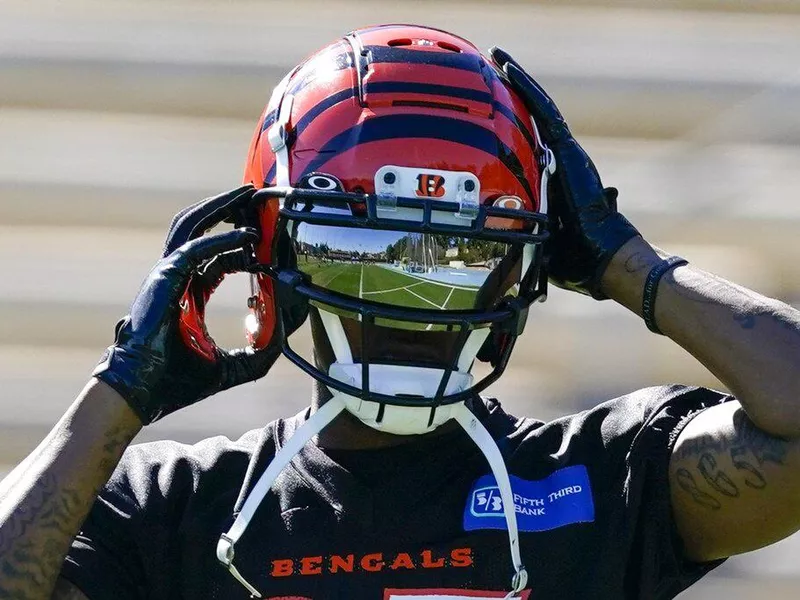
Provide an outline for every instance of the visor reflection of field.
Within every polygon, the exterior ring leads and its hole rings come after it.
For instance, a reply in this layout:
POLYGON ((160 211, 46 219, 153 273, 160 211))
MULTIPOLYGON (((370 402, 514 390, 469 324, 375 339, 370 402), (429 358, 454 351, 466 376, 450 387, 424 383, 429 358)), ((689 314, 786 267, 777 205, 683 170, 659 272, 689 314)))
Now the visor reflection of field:
POLYGON ((474 308, 478 288, 465 285, 452 285, 445 282, 427 280, 421 274, 407 273, 397 267, 364 263, 333 262, 321 261, 301 256, 297 259, 299 269, 311 276, 313 283, 323 288, 353 297, 372 301, 397 307, 416 308, 432 310, 453 310, 474 308))

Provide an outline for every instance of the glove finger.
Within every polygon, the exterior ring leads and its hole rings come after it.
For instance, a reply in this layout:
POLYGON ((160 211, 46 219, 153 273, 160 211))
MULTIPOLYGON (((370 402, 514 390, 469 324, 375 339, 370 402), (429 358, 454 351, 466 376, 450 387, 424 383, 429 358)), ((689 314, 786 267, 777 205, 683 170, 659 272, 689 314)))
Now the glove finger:
POLYGON ((603 190, 605 195, 606 200, 610 210, 613 212, 618 212, 618 206, 617 201, 619 193, 618 189, 614 187, 608 187, 603 190))
POLYGON ((169 244, 170 239, 174 236, 176 231, 188 213, 196 209, 209 199, 206 198, 181 209, 179 212, 174 215, 170 223, 165 242, 164 252, 162 257, 170 254, 165 250, 169 244))
POLYGON ((501 48, 494 46, 489 51, 491 57, 495 65, 502 70, 517 89, 525 92, 524 96, 528 95, 529 89, 531 94, 531 98, 524 97, 527 107, 527 100, 534 101, 533 94, 544 97, 544 102, 549 105, 551 112, 555 112, 559 120, 563 122, 563 117, 552 99, 543 89, 525 70, 511 55, 501 48), (509 70, 514 73, 513 80, 509 70))
POLYGON ((493 62, 500 70, 505 71, 505 66, 508 62, 514 64, 521 69, 521 67, 511 55, 501 48, 497 46, 494 46, 489 49, 489 54, 493 62))
POLYGON ((242 249, 238 249, 217 255, 203 265, 200 271, 200 276, 212 279, 223 276, 227 274, 241 272, 246 270, 252 265, 256 263, 252 253, 242 249))
POLYGON ((281 354, 281 347, 277 343, 260 350, 250 348, 238 349, 229 351, 225 350, 220 350, 219 358, 221 370, 220 391, 245 383, 255 381, 265 376, 281 354))
POLYGON ((510 62, 505 64, 504 69, 512 85, 521 95, 526 107, 530 111, 545 142, 550 145, 554 145, 572 140, 572 136, 566 123, 556 104, 540 85, 523 70, 514 63, 510 62))
POLYGON ((565 194, 554 194, 553 210, 557 213, 564 210, 570 195, 580 195, 594 198, 601 192, 602 186, 594 164, 580 145, 573 137, 561 113, 553 100, 531 76, 507 53, 501 49, 496 47, 491 49, 492 60, 505 72, 512 86, 521 96, 535 122, 545 144, 549 146, 556 156, 558 180, 565 194))
POLYGON ((130 314, 140 316, 151 314, 162 314, 162 312, 149 310, 157 303, 164 311, 168 307, 176 306, 189 285, 198 267, 219 254, 243 248, 247 245, 257 243, 259 236, 254 229, 244 228, 214 235, 206 236, 188 242, 167 257, 161 260, 151 272, 134 302, 130 314))
POLYGON ((249 201, 255 191, 252 185, 248 184, 227 192, 203 200, 181 210, 172 220, 166 239, 162 257, 165 257, 188 241, 201 235, 205 231, 220 223, 231 215, 232 210, 243 205, 249 201))
POLYGON ((229 252, 225 252, 214 257, 203 265, 198 272, 192 279, 191 286, 197 285, 202 290, 205 296, 209 296, 222 281, 227 274, 235 273, 245 271, 256 262, 252 252, 247 249, 239 249, 229 252))
POLYGON ((257 243, 259 237, 257 232, 249 227, 203 237, 187 242, 167 258, 162 260, 161 267, 162 279, 168 282, 169 290, 167 294, 168 300, 172 303, 177 302, 184 291, 196 269, 202 264, 220 254, 243 248, 247 245, 257 243))

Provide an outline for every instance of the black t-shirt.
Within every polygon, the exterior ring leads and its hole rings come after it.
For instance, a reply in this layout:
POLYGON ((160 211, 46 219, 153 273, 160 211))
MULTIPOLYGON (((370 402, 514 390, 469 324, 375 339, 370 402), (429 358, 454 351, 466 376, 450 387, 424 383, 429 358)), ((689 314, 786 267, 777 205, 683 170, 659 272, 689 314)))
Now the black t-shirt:
MULTIPOLYGON (((496 598, 508 591, 512 570, 502 507, 487 462, 464 432, 456 431, 438 436, 426 436, 408 446, 362 453, 326 452, 309 443, 280 475, 236 546, 235 566, 266 598, 285 600, 418 600, 422 598, 496 598)), ((670 450, 681 428, 696 412, 730 398, 706 389, 673 386, 643 389, 581 413, 546 423, 507 415, 494 400, 478 401, 473 409, 498 443, 512 479, 523 561, 530 576, 525 598, 672 599, 719 563, 700 565, 685 561, 671 514, 667 476, 670 450)), ((164 441, 131 446, 99 497, 69 553, 61 573, 93 600, 158 599, 245 599, 250 595, 215 559, 217 538, 231 526, 244 480, 248 491, 282 444, 308 416, 308 412, 274 422, 233 442, 218 436, 190 446, 164 441)))

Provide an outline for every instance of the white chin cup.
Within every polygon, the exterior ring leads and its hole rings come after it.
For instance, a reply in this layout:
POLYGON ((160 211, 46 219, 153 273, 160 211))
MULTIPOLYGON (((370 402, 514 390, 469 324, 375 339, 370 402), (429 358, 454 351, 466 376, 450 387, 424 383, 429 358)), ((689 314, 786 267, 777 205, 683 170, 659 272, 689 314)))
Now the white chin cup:
MULTIPOLYGON (((431 421, 431 408, 386 405, 381 420, 378 421, 380 403, 360 399, 331 388, 333 396, 341 399, 345 404, 346 410, 355 416, 363 423, 377 430, 398 435, 414 435, 430 432, 452 418, 459 403, 437 407, 431 421)), ((389 395, 410 395, 431 398, 435 396, 445 371, 443 369, 377 364, 371 364, 369 368, 369 391, 389 395)), ((329 375, 335 379, 357 388, 362 388, 362 364, 346 364, 335 362, 330 366, 329 375)), ((453 371, 450 376, 444 395, 452 395, 467 389, 473 385, 473 376, 468 373, 453 371)))

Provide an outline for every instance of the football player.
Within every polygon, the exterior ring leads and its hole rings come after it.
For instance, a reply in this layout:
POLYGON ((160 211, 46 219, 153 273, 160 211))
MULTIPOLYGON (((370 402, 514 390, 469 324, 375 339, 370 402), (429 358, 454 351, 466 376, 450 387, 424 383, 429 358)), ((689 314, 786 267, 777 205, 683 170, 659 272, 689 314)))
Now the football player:
POLYGON ((721 279, 651 247, 616 209, 616 189, 607 188, 547 94, 501 49, 484 58, 469 42, 443 31, 413 26, 382 26, 355 31, 318 52, 290 73, 275 90, 252 139, 244 187, 200 202, 179 213, 170 227, 163 257, 150 273, 86 388, 40 446, 3 481, 0 496, 0 597, 17 599, 240 598, 406 600, 429 598, 672 598, 730 556, 781 540, 800 526, 800 378, 800 314, 788 306, 721 279), (551 423, 513 416, 479 393, 502 374, 533 302, 545 298, 547 281, 576 292, 618 302, 642 317, 650 331, 670 337, 711 370, 734 395, 679 385, 643 389, 551 423), (141 427, 219 391, 263 377, 281 352, 314 379, 311 407, 231 441, 217 436, 190 447, 168 441, 128 446, 141 427), (205 304, 226 273, 242 271, 252 276, 247 349, 229 352, 218 348, 204 326, 205 304), (305 319, 311 322, 315 355, 303 358, 288 340, 305 319), (205 234, 223 221, 234 224, 232 232, 205 234), (487 376, 472 375, 475 361, 488 362, 487 376))

